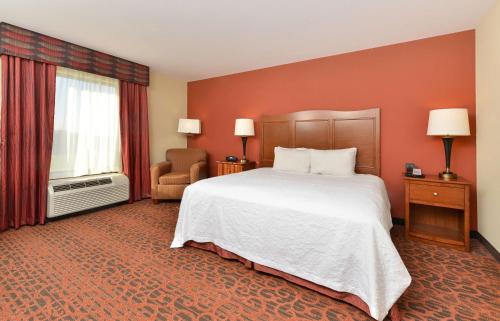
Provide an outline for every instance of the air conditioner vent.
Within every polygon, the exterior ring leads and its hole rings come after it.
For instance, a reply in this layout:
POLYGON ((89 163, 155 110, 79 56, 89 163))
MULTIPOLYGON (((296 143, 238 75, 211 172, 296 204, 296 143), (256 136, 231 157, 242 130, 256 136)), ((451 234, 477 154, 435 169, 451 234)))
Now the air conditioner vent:
POLYGON ((80 183, 76 183, 70 184, 70 187, 72 190, 75 189, 85 188, 86 186, 85 182, 78 182, 80 183))
POLYGON ((104 178, 99 180, 99 184, 102 185, 111 184, 112 182, 111 178, 104 178))
POLYGON ((103 185, 107 185, 112 184, 112 179, 108 177, 106 178, 96 179, 68 184, 56 185, 52 186, 55 193, 60 192, 91 187, 103 185))
POLYGON ((86 184, 87 187, 91 187, 100 185, 99 180, 89 180, 91 181, 87 181, 86 184))
POLYGON ((63 184, 65 185, 61 185, 53 186, 54 193, 55 192, 60 192, 70 190, 70 184, 63 184))

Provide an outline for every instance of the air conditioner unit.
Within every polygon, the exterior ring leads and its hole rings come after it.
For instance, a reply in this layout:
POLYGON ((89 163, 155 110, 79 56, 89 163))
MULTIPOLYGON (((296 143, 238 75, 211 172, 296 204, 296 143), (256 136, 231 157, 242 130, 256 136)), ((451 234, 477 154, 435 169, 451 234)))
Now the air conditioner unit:
POLYGON ((50 180, 48 188, 47 213, 47 217, 51 218, 73 213, 129 200, 129 181, 128 177, 122 174, 106 174, 104 175, 97 175, 81 177, 77 178, 50 180))

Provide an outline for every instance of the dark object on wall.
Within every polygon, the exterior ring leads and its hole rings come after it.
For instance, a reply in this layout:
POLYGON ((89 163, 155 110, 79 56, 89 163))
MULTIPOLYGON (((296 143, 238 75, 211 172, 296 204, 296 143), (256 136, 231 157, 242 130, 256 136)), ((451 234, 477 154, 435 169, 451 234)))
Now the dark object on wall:
POLYGON ((149 67, 129 61, 97 51, 80 46, 35 32, 2 22, 0 22, 0 54, 14 56, 74 69, 148 86, 149 84, 149 67))
POLYGON ((239 159, 235 156, 227 156, 226 159, 226 161, 231 162, 237 162, 238 160, 239 159))

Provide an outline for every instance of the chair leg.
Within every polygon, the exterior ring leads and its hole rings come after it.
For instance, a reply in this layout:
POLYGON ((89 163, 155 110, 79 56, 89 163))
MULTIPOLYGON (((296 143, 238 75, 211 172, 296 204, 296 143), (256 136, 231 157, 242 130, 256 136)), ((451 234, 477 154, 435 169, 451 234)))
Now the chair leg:
POLYGON ((152 200, 154 205, 155 203, 155 205, 160 203, 161 202, 157 199, 153 199, 152 200))

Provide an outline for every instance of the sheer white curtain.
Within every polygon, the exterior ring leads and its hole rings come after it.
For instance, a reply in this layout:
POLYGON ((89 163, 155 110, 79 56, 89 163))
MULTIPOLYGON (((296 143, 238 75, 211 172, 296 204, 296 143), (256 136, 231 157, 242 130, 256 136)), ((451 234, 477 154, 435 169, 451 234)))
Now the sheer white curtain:
POLYGON ((54 125, 54 137, 50 175, 51 179, 88 175, 111 172, 122 172, 120 132, 119 97, 119 81, 114 79, 65 68, 58 67, 56 82, 56 95, 54 125))

